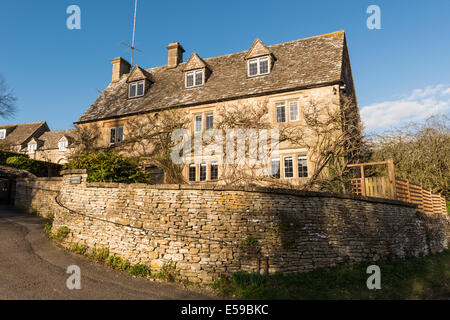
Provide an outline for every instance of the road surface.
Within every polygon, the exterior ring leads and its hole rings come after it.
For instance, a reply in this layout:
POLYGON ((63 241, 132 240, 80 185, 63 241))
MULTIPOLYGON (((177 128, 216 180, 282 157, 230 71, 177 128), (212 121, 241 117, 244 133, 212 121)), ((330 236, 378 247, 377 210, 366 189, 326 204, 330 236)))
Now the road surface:
POLYGON ((117 271, 60 248, 46 238, 42 230, 45 221, 41 218, 22 213, 11 207, 0 207, 0 299, 61 299, 65 300, 80 299, 215 299, 213 295, 183 288, 175 284, 155 282, 142 278, 136 278, 122 272, 117 271), (80 267, 81 275, 81 290, 69 290, 65 284, 70 275, 66 273, 69 265, 76 265, 80 267))

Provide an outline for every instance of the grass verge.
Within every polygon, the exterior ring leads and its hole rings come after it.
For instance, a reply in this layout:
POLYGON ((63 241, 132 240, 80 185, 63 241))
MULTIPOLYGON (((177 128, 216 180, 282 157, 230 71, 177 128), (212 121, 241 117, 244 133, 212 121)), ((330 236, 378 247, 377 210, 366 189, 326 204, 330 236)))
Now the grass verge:
POLYGON ((319 269, 304 273, 299 273, 286 275, 276 274, 265 277, 259 275, 242 272, 236 272, 231 277, 218 279, 213 286, 216 291, 226 297, 234 297, 240 299, 369 299, 450 299, 450 249, 437 254, 429 255, 425 257, 398 261, 387 261, 361 264, 353 267, 340 266, 329 269, 319 269), (381 270, 381 290, 368 290, 366 284, 367 278, 371 275, 366 273, 367 268, 371 263, 379 266, 381 270))

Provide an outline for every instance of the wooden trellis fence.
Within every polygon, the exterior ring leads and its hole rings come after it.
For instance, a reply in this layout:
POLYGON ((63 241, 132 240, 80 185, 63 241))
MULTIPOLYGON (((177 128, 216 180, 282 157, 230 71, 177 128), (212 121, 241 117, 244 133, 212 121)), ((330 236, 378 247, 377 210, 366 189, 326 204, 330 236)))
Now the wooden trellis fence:
POLYGON ((434 194, 429 190, 424 189, 422 186, 410 183, 408 180, 401 180, 395 178, 394 168, 392 160, 387 161, 357 164, 350 164, 349 167, 360 167, 360 177, 351 179, 352 191, 354 194, 400 200, 413 203, 418 204, 418 210, 428 214, 447 214, 446 203, 446 198, 438 194, 434 194), (371 165, 387 165, 388 171, 388 177, 365 177, 364 172, 364 167, 371 165))

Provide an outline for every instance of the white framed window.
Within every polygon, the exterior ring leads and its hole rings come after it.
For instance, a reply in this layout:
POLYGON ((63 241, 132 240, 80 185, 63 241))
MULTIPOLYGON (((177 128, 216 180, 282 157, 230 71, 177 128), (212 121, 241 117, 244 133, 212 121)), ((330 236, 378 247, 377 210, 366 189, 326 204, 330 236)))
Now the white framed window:
POLYGON ((124 136, 124 127, 122 126, 118 127, 111 127, 110 130, 110 144, 113 144, 122 141, 124 136))
POLYGON ((198 70, 195 70, 186 72, 185 75, 185 84, 186 88, 194 87, 198 86, 202 86, 204 83, 204 70, 202 69, 198 70))
POLYGON ((37 144, 28 144, 28 153, 35 153, 37 149, 37 144))
POLYGON ((218 162, 215 161, 210 163, 210 180, 217 180, 218 178, 218 162))
POLYGON ((299 106, 297 101, 293 101, 289 103, 289 121, 298 121, 299 119, 299 106))
POLYGON ((205 130, 212 129, 213 127, 213 113, 209 113, 205 115, 205 130))
POLYGON ((205 163, 201 163, 199 167, 199 180, 202 181, 206 181, 207 173, 207 164, 205 163))
POLYGON ((139 81, 133 82, 129 84, 129 98, 139 97, 144 95, 145 91, 145 80, 143 80, 139 81))
POLYGON ((253 59, 248 60, 248 76, 255 76, 262 75, 270 73, 270 61, 269 56, 262 56, 264 57, 260 57, 253 59))
POLYGON ((293 160, 292 156, 288 156, 290 157, 284 157, 284 177, 287 178, 293 178, 293 160))
POLYGON ((283 102, 281 103, 277 103, 276 106, 276 122, 281 123, 287 122, 286 121, 286 112, 285 103, 283 102))
POLYGON ((308 169, 307 160, 307 156, 298 156, 297 162, 298 170, 298 176, 299 178, 303 178, 308 177, 308 169))
POLYGON ((189 178, 189 181, 196 181, 196 164, 190 164, 189 166, 189 170, 188 174, 189 178))
POLYGON ((1 129, 0 132, 0 139, 5 139, 6 137, 6 129, 1 129))
POLYGON ((66 151, 68 146, 68 142, 63 140, 64 141, 59 141, 58 143, 58 147, 59 151, 66 151))
POLYGON ((202 131, 203 119, 202 115, 196 115, 195 118, 194 128, 195 132, 200 132, 202 131))
POLYGON ((272 158, 271 161, 271 176, 274 178, 280 179, 280 158, 272 158))

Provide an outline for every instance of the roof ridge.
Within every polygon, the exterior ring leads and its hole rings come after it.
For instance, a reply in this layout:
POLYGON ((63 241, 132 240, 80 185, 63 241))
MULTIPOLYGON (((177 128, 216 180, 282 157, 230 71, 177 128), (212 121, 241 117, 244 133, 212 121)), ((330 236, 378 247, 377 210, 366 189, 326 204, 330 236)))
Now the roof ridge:
MULTIPOLYGON (((345 34, 345 30, 339 30, 334 32, 303 38, 289 41, 271 45, 270 45, 266 47, 270 48, 287 44, 300 41, 309 40, 316 38, 325 37, 338 34, 343 33, 345 34)), ((249 49, 241 51, 227 54, 223 55, 210 57, 206 58, 200 58, 205 61, 212 59, 221 58, 233 55, 241 54, 249 51, 249 49)), ((157 68, 162 68, 167 66, 165 65, 160 65, 162 66, 151 67, 153 68, 143 69, 148 72, 157 68)), ((187 63, 187 61, 179 64, 179 65, 183 65, 187 63)), ((194 54, 197 51, 193 51, 194 54)))
POLYGON ((0 127, 11 126, 27 125, 36 124, 42 124, 47 122, 45 121, 38 121, 40 122, 36 122, 22 123, 12 124, 4 125, 0 125, 0 127))

